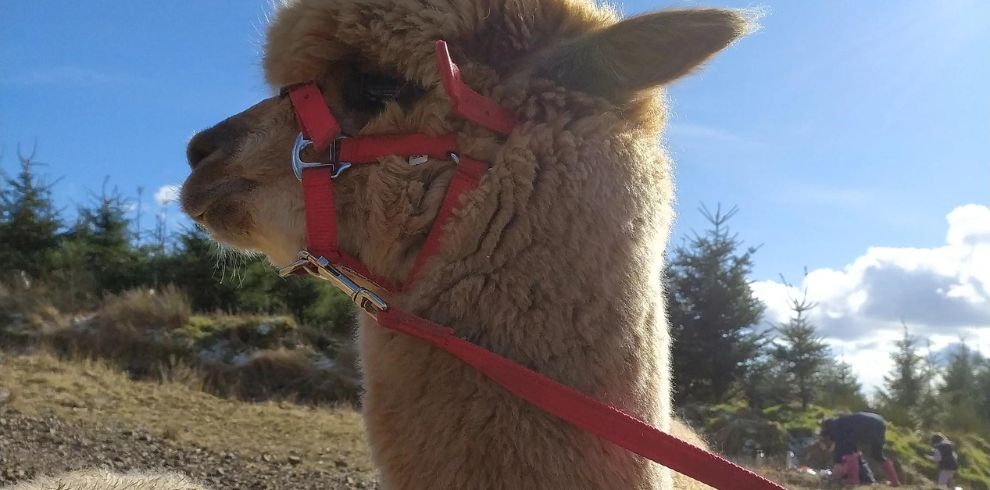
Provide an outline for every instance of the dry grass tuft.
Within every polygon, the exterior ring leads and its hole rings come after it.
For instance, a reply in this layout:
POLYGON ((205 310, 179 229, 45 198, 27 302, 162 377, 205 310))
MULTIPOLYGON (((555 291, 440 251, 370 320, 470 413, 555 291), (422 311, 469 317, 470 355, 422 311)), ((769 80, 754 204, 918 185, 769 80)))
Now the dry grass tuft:
POLYGON ((360 393, 360 378, 356 371, 347 366, 320 366, 314 360, 312 355, 302 350, 276 349, 256 352, 244 365, 227 368, 214 367, 205 369, 205 388, 211 392, 244 400, 257 401, 270 399, 322 404, 357 400, 360 393))
POLYGON ((4 326, 0 330, 0 339, 15 346, 29 343, 33 338, 62 326, 66 323, 66 317, 50 302, 47 289, 39 285, 20 280, 6 282, 0 282, 0 321, 4 326))
POLYGON ((109 331, 116 329, 132 328, 141 334, 148 329, 169 331, 180 328, 187 324, 192 314, 190 303, 185 294, 171 284, 160 290, 144 289, 129 290, 118 295, 110 295, 103 302, 97 322, 102 329, 109 331))

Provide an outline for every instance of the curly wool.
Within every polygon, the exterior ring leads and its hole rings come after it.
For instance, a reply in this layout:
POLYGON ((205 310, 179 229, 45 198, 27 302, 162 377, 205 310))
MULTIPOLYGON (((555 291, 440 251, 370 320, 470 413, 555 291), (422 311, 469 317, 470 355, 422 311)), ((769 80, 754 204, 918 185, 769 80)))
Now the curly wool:
POLYGON ((8 490, 185 490, 207 490, 207 488, 178 473, 158 473, 132 472, 124 474, 105 470, 83 470, 64 474, 57 476, 46 476, 12 486, 8 490))

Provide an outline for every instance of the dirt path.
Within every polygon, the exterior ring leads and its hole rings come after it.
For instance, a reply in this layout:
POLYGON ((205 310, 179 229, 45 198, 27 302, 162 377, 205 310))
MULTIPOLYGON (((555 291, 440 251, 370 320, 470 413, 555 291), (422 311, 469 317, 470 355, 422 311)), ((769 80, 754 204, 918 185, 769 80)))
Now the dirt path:
MULTIPOLYGON (((254 456, 231 452, 216 452, 194 445, 179 444, 147 433, 119 427, 82 427, 73 425, 52 416, 35 417, 8 410, 0 416, 0 485, 8 485, 43 474, 49 474, 88 468, 104 468, 120 471, 169 469, 188 475, 212 488, 225 489, 375 489, 375 484, 349 472, 345 465, 332 472, 301 468, 301 459, 292 457, 281 459, 265 454, 254 456)), ((333 467, 344 462, 329 462, 333 467)))
POLYGON ((0 355, 0 487, 39 475, 89 468, 109 468, 117 471, 171 469, 188 475, 215 489, 343 489, 376 488, 359 413, 348 407, 303 407, 289 403, 248 403, 217 398, 180 383, 151 383, 130 381, 125 375, 94 361, 63 361, 47 355, 0 355))

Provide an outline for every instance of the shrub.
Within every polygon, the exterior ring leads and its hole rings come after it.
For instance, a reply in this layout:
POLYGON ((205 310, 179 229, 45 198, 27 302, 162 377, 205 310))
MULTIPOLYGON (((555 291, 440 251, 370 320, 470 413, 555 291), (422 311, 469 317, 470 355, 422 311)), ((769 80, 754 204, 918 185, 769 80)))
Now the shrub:
POLYGON ((110 295, 106 297, 97 317, 97 324, 104 329, 113 329, 125 326, 132 327, 140 331, 155 330, 169 331, 183 327, 188 322, 191 315, 191 307, 185 294, 171 284, 160 290, 148 289, 133 289, 117 295, 110 295))
POLYGON ((191 350, 191 353, 205 360, 215 361, 234 362, 237 357, 241 358, 255 351, 282 348, 295 348, 302 344, 297 326, 290 317, 280 316, 240 315, 225 315, 205 316, 195 315, 181 328, 171 332, 171 340, 191 350))
POLYGON ((246 363, 235 366, 213 366, 207 369, 207 391, 251 401, 274 399, 287 399, 299 402, 316 403, 356 402, 360 391, 360 379, 356 372, 348 366, 332 362, 313 353, 300 350, 277 349, 255 352, 246 363))
POLYGON ((960 482, 967 483, 974 488, 986 490, 990 489, 990 445, 987 440, 972 434, 967 434, 953 439, 956 443, 960 459, 962 464, 957 476, 960 482))
POLYGON ((48 289, 44 285, 19 278, 0 283, 0 339, 3 345, 22 347, 38 342, 44 335, 65 324, 65 319, 61 313, 48 299, 48 289))
POLYGON ((316 284, 318 295, 313 302, 306 307, 303 314, 303 318, 306 323, 333 336, 349 336, 356 326, 356 312, 354 304, 349 298, 329 284, 320 282, 316 284))

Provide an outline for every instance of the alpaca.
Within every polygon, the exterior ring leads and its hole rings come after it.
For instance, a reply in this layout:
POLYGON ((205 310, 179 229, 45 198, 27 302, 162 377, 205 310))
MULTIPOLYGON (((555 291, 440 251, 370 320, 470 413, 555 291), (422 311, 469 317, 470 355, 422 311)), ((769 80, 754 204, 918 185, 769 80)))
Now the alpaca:
MULTIPOLYGON (((344 134, 455 133, 460 151, 492 165, 446 225, 442 247, 418 273, 412 286, 399 292, 378 291, 393 305, 453 328, 457 335, 696 443, 701 441, 671 416, 668 336, 661 290, 662 257, 673 216, 671 162, 658 141, 667 115, 661 87, 693 70, 749 30, 745 15, 729 10, 668 10, 623 20, 613 11, 581 0, 293 0, 279 7, 268 30, 263 62, 267 81, 275 88, 316 80, 344 134), (509 110, 519 123, 506 138, 453 116, 434 63, 433 48, 437 39, 446 40, 467 84, 509 110)), ((361 313, 359 330, 366 430, 384 489, 466 488, 672 488, 675 480, 668 470, 573 427, 518 400, 454 358, 415 339, 385 330, 361 313)), ((306 244, 302 190, 290 168, 290 153, 298 130, 289 98, 275 95, 193 137, 187 151, 192 172, 182 188, 182 209, 217 239, 237 248, 261 251, 277 266, 288 265, 306 244)), ((389 281, 399 283, 408 275, 441 204, 456 164, 434 159, 414 165, 404 157, 387 156, 378 165, 354 166, 334 181, 340 247, 389 281)), ((688 479, 677 479, 677 488, 698 488, 688 479)))

